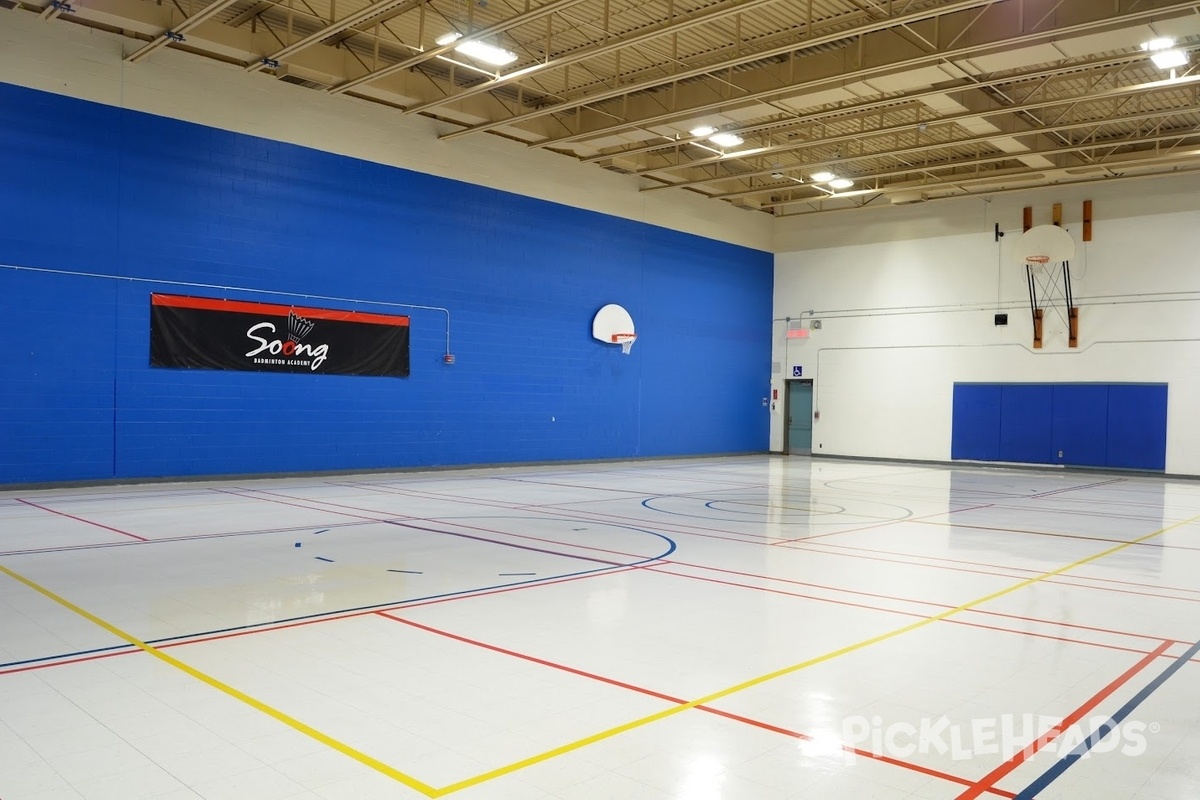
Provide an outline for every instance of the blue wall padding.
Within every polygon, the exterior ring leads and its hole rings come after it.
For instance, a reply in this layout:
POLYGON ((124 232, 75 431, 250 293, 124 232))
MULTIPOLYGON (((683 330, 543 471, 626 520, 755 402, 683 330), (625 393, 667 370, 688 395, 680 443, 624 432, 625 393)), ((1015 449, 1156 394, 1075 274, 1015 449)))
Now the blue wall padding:
POLYGON ((953 416, 952 459, 965 460, 1000 461, 1000 437, 1001 393, 995 386, 982 384, 956 384, 953 396, 953 416))
POLYGON ((0 264, 150 278, 144 283, 0 269, 0 309, 6 347, 0 349, 0 483, 707 454, 767 450, 773 274, 772 254, 607 215, 263 139, 0 84, 0 243, 0 264), (149 296, 152 291, 411 314, 411 377, 405 379, 149 368, 149 296), (189 288, 182 281, 450 308, 455 365, 443 365, 444 317, 439 313, 189 288), (612 301, 630 310, 640 337, 629 356, 590 337, 595 310, 612 301))
POLYGON ((1050 461, 1052 443, 1053 391, 1050 385, 1024 384, 1002 386, 1001 395, 1000 437, 1000 453, 999 460, 1013 462, 1046 463, 1050 461))
POLYGON ((956 383, 953 390, 952 459, 1035 463, 1164 471, 1166 458, 1168 385, 1162 384, 1000 384, 956 383))
POLYGON ((1108 440, 1107 433, 1110 386, 1103 384, 1060 384, 1053 387, 1053 416, 1052 463, 1058 463, 1093 467, 1118 466, 1108 462, 1108 440))
POLYGON ((1109 413, 1107 423, 1107 435, 1109 454, 1108 465, 1139 469, 1164 470, 1167 438, 1167 386, 1112 385, 1109 390, 1109 413))

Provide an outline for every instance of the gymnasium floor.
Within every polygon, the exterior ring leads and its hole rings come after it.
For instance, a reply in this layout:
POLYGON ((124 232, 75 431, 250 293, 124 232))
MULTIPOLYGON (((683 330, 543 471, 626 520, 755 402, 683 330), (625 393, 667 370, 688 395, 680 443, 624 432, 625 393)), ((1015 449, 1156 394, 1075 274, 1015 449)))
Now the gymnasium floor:
POLYGON ((1200 673, 1193 658, 1200 629, 1200 483, 1104 474, 931 467, 763 456, 758 457, 7 492, 0 495, 0 798, 467 798, 652 800, 1035 797, 1164 800, 1200 797, 1200 673))

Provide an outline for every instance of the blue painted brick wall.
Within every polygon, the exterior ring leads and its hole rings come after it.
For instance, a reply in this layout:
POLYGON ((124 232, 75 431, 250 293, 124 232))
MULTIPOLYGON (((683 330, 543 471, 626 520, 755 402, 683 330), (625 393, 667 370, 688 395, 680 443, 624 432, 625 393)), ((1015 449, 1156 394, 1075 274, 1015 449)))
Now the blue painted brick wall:
MULTIPOLYGON (((340 156, 0 84, 0 219, 0 263, 153 279, 153 284, 0 269, 0 317, 7 346, 0 351, 0 483, 766 451, 769 419, 760 402, 769 389, 772 258, 770 254, 605 215, 340 156), (261 295, 185 287, 188 282, 450 308, 454 366, 443 366, 444 317, 436 311, 409 311, 413 321, 410 379, 153 369, 148 366, 149 294, 153 291, 264 300, 261 295), (590 338, 591 317, 608 301, 630 309, 641 337, 629 357, 590 338)), ((276 302, 389 311, 382 307, 276 297, 276 302)))

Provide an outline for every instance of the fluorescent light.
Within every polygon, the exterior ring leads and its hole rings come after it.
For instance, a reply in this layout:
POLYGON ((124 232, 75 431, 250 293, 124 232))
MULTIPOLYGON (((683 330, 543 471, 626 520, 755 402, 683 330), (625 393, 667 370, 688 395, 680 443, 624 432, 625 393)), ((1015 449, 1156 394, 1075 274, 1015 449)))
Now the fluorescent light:
POLYGON ((497 66, 507 65, 517 60, 517 54, 482 41, 470 40, 458 45, 455 50, 467 56, 483 62, 497 66))
POLYGON ((1175 43, 1174 39, 1167 37, 1162 37, 1143 43, 1141 46, 1142 51, 1155 52, 1169 49, 1174 47, 1175 43))
POLYGON ((1156 66, 1160 69, 1171 69, 1183 66, 1188 63, 1188 56, 1183 50, 1175 49, 1170 49, 1166 50, 1161 50, 1153 53, 1151 59, 1156 66))
MULTIPOLYGON (((510 64, 518 58, 516 54, 502 48, 480 41, 467 41, 455 47, 456 51, 479 61, 498 66, 510 64)), ((436 45, 445 46, 453 43, 463 38, 463 34, 456 32, 451 32, 435 39, 436 45)))
POLYGON ((836 179, 836 175, 834 173, 827 171, 819 171, 810 175, 811 180, 820 183, 828 182, 836 179))
POLYGON ((734 147, 743 144, 743 138, 733 133, 719 133, 709 137, 709 141, 721 147, 734 147))
POLYGON ((717 128, 710 126, 700 126, 689 131, 689 135, 696 137, 707 137, 717 132, 717 128))
POLYGON ((848 189, 854 185, 854 181, 849 179, 842 178, 838 178, 833 180, 829 181, 829 186, 836 190, 848 189))

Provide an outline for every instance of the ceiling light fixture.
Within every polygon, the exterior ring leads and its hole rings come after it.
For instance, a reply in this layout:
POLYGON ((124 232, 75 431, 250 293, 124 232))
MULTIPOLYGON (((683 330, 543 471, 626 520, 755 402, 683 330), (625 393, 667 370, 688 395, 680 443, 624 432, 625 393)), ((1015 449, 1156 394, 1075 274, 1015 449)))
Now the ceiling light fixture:
POLYGON ((1188 61, 1188 55, 1184 50, 1175 48, 1175 40, 1166 36, 1145 42, 1140 46, 1143 51, 1151 53, 1151 59, 1158 68, 1163 70, 1172 69, 1186 65, 1188 61))
POLYGON ((832 181, 836 179, 836 175, 834 173, 827 171, 818 171, 810 175, 811 180, 820 183, 824 183, 832 181))
MULTIPOLYGON (((730 148, 743 144, 743 138, 732 132, 719 132, 719 128, 709 125, 702 125, 690 130, 688 135, 698 138, 705 138, 710 142, 722 148, 730 148)), ((705 146, 697 142, 695 144, 703 147, 705 146)))
POLYGON ((836 190, 848 189, 854 185, 854 181, 846 178, 839 178, 829 181, 829 186, 836 190))
MULTIPOLYGON (((455 47, 455 51, 479 61, 496 66, 504 66, 517 60, 517 54, 507 50, 482 41, 469 40, 455 47)), ((462 33, 452 32, 436 39, 436 44, 443 46, 451 44, 463 38, 462 33)))
POLYGON ((1172 69, 1186 65, 1188 62, 1188 56, 1183 50, 1175 49, 1170 49, 1153 53, 1151 59, 1158 68, 1163 70, 1172 69))
POLYGON ((709 137, 709 141, 721 147, 735 147, 744 143, 743 138, 733 133, 724 132, 726 133, 718 133, 709 137))

